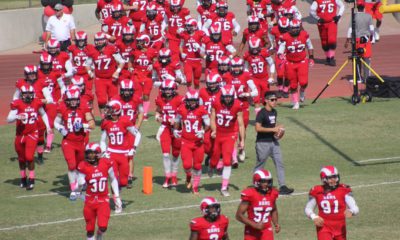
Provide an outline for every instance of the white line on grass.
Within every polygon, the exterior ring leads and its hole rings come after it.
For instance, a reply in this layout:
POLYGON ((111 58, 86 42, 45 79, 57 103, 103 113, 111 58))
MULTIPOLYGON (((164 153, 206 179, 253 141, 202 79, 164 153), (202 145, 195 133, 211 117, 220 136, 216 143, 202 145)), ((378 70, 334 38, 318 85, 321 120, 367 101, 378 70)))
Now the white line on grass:
MULTIPOLYGON (((20 229, 24 229, 34 227, 50 225, 54 225, 62 223, 75 222, 83 220, 81 216, 80 218, 75 218, 56 221, 50 222, 45 222, 32 224, 12 226, 10 227, 0 228, 0 231, 8 231, 20 229)), ((185 209, 192 208, 196 208, 200 205, 196 204, 197 205, 189 205, 177 207, 163 208, 159 208, 136 211, 118 214, 112 214, 111 217, 117 217, 131 215, 135 215, 156 212, 169 211, 185 209)), ((400 179, 399 181, 385 182, 378 183, 372 184, 367 184, 354 186, 351 188, 361 188, 377 186, 381 185, 400 184, 400 179)), ((301 192, 300 193, 296 193, 286 196, 282 196, 285 198, 305 195, 309 192, 301 192)), ((236 200, 220 201, 220 203, 235 203, 240 201, 240 199, 234 199, 236 200)))
POLYGON ((380 161, 391 160, 396 159, 400 159, 400 156, 395 156, 397 157, 380 158, 373 159, 369 159, 357 161, 359 163, 371 162, 380 161))

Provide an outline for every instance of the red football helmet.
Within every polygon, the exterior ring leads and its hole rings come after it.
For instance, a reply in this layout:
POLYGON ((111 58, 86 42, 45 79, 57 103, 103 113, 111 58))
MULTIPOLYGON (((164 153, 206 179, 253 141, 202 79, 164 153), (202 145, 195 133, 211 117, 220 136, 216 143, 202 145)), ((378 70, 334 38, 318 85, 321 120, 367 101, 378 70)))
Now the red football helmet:
POLYGON ((200 104, 199 96, 199 92, 193 89, 190 89, 185 95, 185 100, 184 98, 186 108, 189 110, 194 110, 198 108, 200 104))
POLYGON ((336 167, 334 166, 326 166, 322 168, 320 172, 320 177, 322 182, 326 188, 333 190, 337 188, 340 182, 340 176, 338 171, 336 167), (330 183, 331 178, 332 179, 334 179, 334 183, 330 183))
POLYGON ((75 109, 79 107, 80 103, 81 90, 76 86, 69 86, 66 91, 65 96, 65 102, 68 108, 75 109))
POLYGON ((222 36, 221 33, 221 26, 218 24, 215 23, 210 26, 210 37, 213 42, 218 42, 220 41, 222 36))
POLYGON ((166 48, 161 48, 159 51, 159 57, 158 55, 159 61, 163 66, 164 66, 168 65, 171 61, 171 50, 166 48))
POLYGON ((128 100, 132 99, 134 92, 134 83, 132 80, 128 79, 122 79, 124 80, 120 81, 119 88, 120 86, 120 96, 126 101, 130 101, 128 100))
POLYGON ((112 18, 117 19, 121 18, 123 13, 123 5, 119 3, 118 3, 111 5, 111 12, 112 18))
POLYGON ((290 35, 294 36, 298 36, 300 34, 301 30, 301 21, 297 20, 298 19, 294 19, 290 21, 289 27, 289 31, 290 35))
POLYGON ((176 95, 177 85, 175 82, 176 81, 168 80, 164 80, 162 83, 160 88, 162 97, 169 99, 175 96, 176 95))
POLYGON ((33 86, 28 83, 23 83, 19 88, 20 93, 20 97, 23 102, 28 103, 28 104, 32 102, 35 97, 34 89, 33 86))
POLYGON ((221 74, 223 74, 229 71, 230 65, 230 58, 226 56, 222 55, 224 56, 219 57, 218 62, 218 72, 221 74))
POLYGON ((206 81, 207 90, 212 93, 214 93, 218 92, 220 88, 220 84, 222 83, 222 78, 220 75, 220 74, 213 72, 209 72, 211 73, 207 74, 206 81))
POLYGON ((204 217, 210 219, 208 220, 215 221, 219 217, 221 210, 220 204, 219 203, 215 198, 211 197, 207 197, 203 199, 200 204, 200 209, 202 212, 204 217))
POLYGON ((150 37, 146 34, 141 33, 137 35, 136 40, 136 47, 140 50, 144 48, 147 48, 149 46, 151 38, 150 40, 150 37))
POLYGON ((103 48, 107 45, 107 38, 105 34, 106 33, 101 32, 97 32, 94 37, 94 43, 97 50, 101 50, 103 48))
POLYGON ((24 71, 25 81, 31 83, 31 84, 37 80, 38 76, 38 69, 36 65, 28 65, 24 67, 24 71))
POLYGON ((253 15, 248 17, 248 27, 250 32, 256 32, 260 27, 260 23, 259 18, 253 15))
POLYGON ((273 180, 271 172, 267 170, 261 169, 256 171, 255 171, 253 175, 253 184, 256 189, 257 187, 257 190, 264 194, 266 193, 272 188, 273 184, 273 180), (268 183, 267 184, 266 186, 261 185, 264 183, 268 183))
POLYGON ((285 9, 283 13, 283 16, 287 17, 289 20, 292 20, 294 16, 296 13, 296 11, 292 8, 288 8, 290 9, 285 9))
POLYGON ((216 4, 216 9, 217 15, 221 17, 225 17, 227 15, 228 11, 228 6, 227 2, 226 2, 222 0, 220 1, 216 4))
POLYGON ((279 17, 278 23, 278 27, 280 32, 283 33, 287 32, 289 28, 290 22, 290 20, 289 19, 285 17, 281 17, 280 19, 279 17))
POLYGON ((231 70, 231 74, 235 76, 241 75, 243 73, 244 67, 244 62, 242 58, 238 57, 234 57, 231 61, 230 64, 231 70))
POLYGON ((258 55, 260 53, 261 49, 261 39, 256 36, 249 38, 249 52, 254 55, 258 55))
POLYGON ((55 56, 60 52, 60 45, 59 41, 58 41, 54 39, 49 39, 49 41, 47 43, 47 52, 54 57, 55 56))
POLYGON ((221 103, 226 106, 229 107, 233 105, 235 97, 235 89, 233 85, 229 85, 229 84, 221 88, 221 103))
POLYGON ((174 14, 175 12, 175 14, 180 12, 182 8, 182 1, 180 0, 170 0, 170 9, 174 14))
POLYGON ((101 157, 101 148, 99 144, 95 142, 91 142, 93 143, 88 143, 85 148, 85 157, 86 161, 90 163, 90 164, 94 164, 98 162, 98 161, 101 157))
POLYGON ((121 115, 122 111, 122 104, 117 100, 112 100, 108 102, 105 109, 105 115, 107 119, 112 120, 114 116, 115 117, 119 117, 121 115))
POLYGON ((85 46, 86 48, 87 42, 87 33, 83 31, 78 31, 77 33, 76 31, 75 38, 75 43, 77 47, 83 49, 85 46))
POLYGON ((42 72, 46 74, 50 73, 52 70, 52 64, 53 58, 49 53, 45 52, 44 52, 40 55, 40 61, 39 65, 42 72))
POLYGON ((153 2, 151 2, 147 4, 146 11, 146 15, 149 20, 152 20, 156 18, 157 14, 157 5, 153 2))
POLYGON ((81 93, 83 93, 85 88, 85 83, 84 78, 78 75, 76 75, 71 78, 71 84, 72 82, 73 86, 75 86, 79 88, 81 93))
POLYGON ((190 18, 190 19, 186 21, 185 25, 186 31, 190 34, 194 32, 194 31, 198 29, 198 25, 197 21, 193 18, 190 18))
POLYGON ((133 42, 134 40, 135 28, 132 26, 125 26, 124 28, 123 26, 122 33, 122 39, 124 43, 129 44, 133 42))
POLYGON ((201 3, 201 5, 204 7, 202 8, 208 9, 212 4, 212 0, 202 0, 201 3))

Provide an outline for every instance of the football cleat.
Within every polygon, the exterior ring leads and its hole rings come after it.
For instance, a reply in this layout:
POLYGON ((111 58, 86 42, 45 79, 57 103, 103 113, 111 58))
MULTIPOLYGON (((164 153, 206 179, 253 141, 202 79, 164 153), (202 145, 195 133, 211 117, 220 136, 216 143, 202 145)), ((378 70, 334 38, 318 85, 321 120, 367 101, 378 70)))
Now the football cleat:
POLYGON ((244 150, 240 150, 238 156, 238 158, 239 162, 243 163, 245 160, 245 155, 246 157, 245 152, 244 150))
POLYGON ((70 194, 69 199, 71 201, 76 201, 78 197, 77 193, 74 191, 73 190, 70 194))
POLYGON ((297 103, 294 103, 292 109, 297 110, 301 107, 300 106, 299 102, 295 102, 297 103))
POLYGON ((164 188, 169 188, 169 178, 166 178, 162 186, 164 188))
POLYGON ((51 147, 47 147, 47 145, 44 150, 44 153, 50 153, 51 151, 51 147))
POLYGON ((20 187, 22 188, 26 188, 27 184, 27 178, 25 177, 23 178, 21 178, 20 183, 20 187))
POLYGON ((305 100, 305 92, 304 91, 300 91, 300 102, 304 102, 305 100))
POLYGON ((227 189, 221 189, 221 195, 225 197, 230 197, 230 194, 227 189))
POLYGON ((33 190, 35 181, 35 179, 28 178, 26 188, 26 190, 30 191, 28 190, 33 190))
POLYGON ((122 206, 115 206, 115 213, 118 214, 122 213, 122 206))
MULTIPOLYGON (((232 169, 237 169, 239 166, 238 162, 234 162, 236 163, 232 163, 232 169)), ((221 174, 218 175, 222 175, 222 171, 221 174)))
POLYGON ((210 156, 207 155, 207 156, 205 160, 205 166, 208 167, 209 166, 210 156))

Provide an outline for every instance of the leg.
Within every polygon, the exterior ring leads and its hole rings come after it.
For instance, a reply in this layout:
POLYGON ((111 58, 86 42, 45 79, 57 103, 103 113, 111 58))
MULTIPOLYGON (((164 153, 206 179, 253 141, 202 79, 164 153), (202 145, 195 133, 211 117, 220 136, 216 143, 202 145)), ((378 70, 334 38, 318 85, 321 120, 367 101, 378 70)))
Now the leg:
POLYGON ((116 82, 109 81, 108 84, 107 90, 108 100, 109 100, 115 96, 119 95, 118 94, 118 83, 116 82))
POLYGON ((95 92, 97 99, 99 109, 102 119, 104 116, 104 111, 107 101, 107 90, 106 81, 108 80, 97 78, 94 80, 95 86, 95 92))
POLYGON ((153 85, 152 79, 151 79, 147 77, 144 79, 143 86, 143 107, 145 119, 147 119, 147 115, 149 110, 150 104, 149 98, 153 85))
POLYGON ((172 163, 170 157, 170 149, 172 142, 169 128, 165 128, 162 133, 160 137, 161 150, 162 150, 163 157, 163 161, 165 177, 166 177, 163 186, 165 188, 169 187, 169 181, 171 177, 172 165, 172 163))
POLYGON ((192 86, 191 85, 193 80, 193 72, 194 66, 192 66, 191 61, 187 60, 186 59, 184 66, 184 73, 186 77, 187 85, 188 88, 192 86))
POLYGON ((191 175, 192 177, 191 171, 194 164, 193 165, 194 161, 193 144, 189 141, 185 140, 184 139, 182 143, 181 154, 182 162, 183 166, 186 176, 186 184, 188 188, 191 188, 187 185, 189 185, 191 181, 191 175))
POLYGON ((102 235, 106 232, 108 226, 108 222, 110 217, 110 207, 108 202, 106 202, 99 204, 97 211, 97 221, 98 229, 96 238, 99 239, 101 239, 102 235))
POLYGON ((172 143, 172 169, 171 173, 172 179, 172 185, 175 186, 177 185, 177 175, 179 167, 179 157, 181 146, 181 138, 175 138, 171 133, 172 143))
POLYGON ((227 193, 232 166, 231 168, 232 162, 232 154, 231 154, 234 148, 236 138, 232 136, 227 136, 226 138, 225 136, 222 146, 222 156, 224 165, 222 175, 222 182, 221 193, 225 196, 230 196, 228 192, 227 193))
MULTIPOLYGON (((50 126, 53 130, 54 127, 54 121, 56 117, 57 113, 57 105, 55 104, 47 104, 46 107, 46 112, 50 126)), ((48 153, 49 152, 51 151, 53 139, 54 139, 54 133, 50 133, 52 134, 47 134, 46 139, 46 146, 44 152, 48 153)))
POLYGON ((298 63, 297 73, 298 79, 298 81, 300 85, 300 101, 303 102, 305 101, 305 90, 308 85, 308 72, 309 68, 308 64, 308 60, 307 58, 304 62, 298 63))
POLYGON ((86 203, 85 203, 83 211, 84 218, 86 223, 86 227, 87 235, 88 239, 92 238, 94 235, 96 219, 96 210, 94 206, 94 205, 86 203))
POLYGON ((37 145, 37 139, 38 141, 37 135, 31 134, 25 136, 25 158, 27 165, 29 173, 29 177, 27 183, 27 190, 32 190, 34 186, 35 180, 34 159, 34 155, 37 145))
POLYGON ((71 143, 64 139, 61 143, 61 147, 64 155, 64 157, 67 163, 68 169, 68 176, 70 187, 71 193, 72 191, 73 193, 77 186, 77 178, 76 171, 77 163, 76 156, 75 152, 76 150, 72 143, 71 143))
POLYGON ((194 85, 195 89, 199 89, 201 74, 202 76, 202 65, 201 61, 197 61, 192 63, 193 64, 192 67, 194 68, 193 71, 193 77, 194 85))
POLYGON ((274 163, 276 169, 278 181, 279 186, 283 186, 286 185, 285 182, 285 171, 280 148, 279 142, 272 142, 272 152, 271 157, 274 163))
POLYGON ((272 154, 271 143, 269 142, 256 142, 256 164, 254 170, 253 170, 254 172, 260 169, 263 169, 266 161, 268 157, 272 154))
POLYGON ((17 135, 14 142, 15 150, 17 154, 18 158, 20 174, 21 178, 20 183, 20 187, 25 189, 27 181, 26 172, 26 165, 25 156, 24 145, 22 142, 22 138, 24 137, 17 135))

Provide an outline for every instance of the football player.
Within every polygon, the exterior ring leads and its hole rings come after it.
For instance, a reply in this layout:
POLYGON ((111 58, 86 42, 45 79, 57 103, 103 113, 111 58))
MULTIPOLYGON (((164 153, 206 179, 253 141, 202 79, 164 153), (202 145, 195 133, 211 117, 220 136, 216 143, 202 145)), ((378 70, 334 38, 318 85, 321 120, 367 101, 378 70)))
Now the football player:
POLYGON ((189 240, 203 240, 216 239, 229 240, 228 230, 229 220, 225 215, 221 214, 221 207, 219 203, 215 198, 211 197, 206 197, 201 201, 200 205, 200 209, 202 213, 202 217, 195 218, 191 220, 190 225, 190 229, 191 231, 190 235, 189 240))
POLYGON ((174 136, 173 132, 175 121, 175 117, 177 113, 178 108, 182 103, 182 97, 177 92, 177 86, 175 82, 171 80, 167 80, 162 83, 160 90, 161 94, 159 94, 155 101, 157 106, 156 111, 156 121, 160 122, 161 125, 157 133, 157 139, 160 143, 163 156, 163 161, 165 176, 165 180, 163 184, 163 188, 176 187, 178 182, 177 175, 179 162, 178 159, 180 153, 181 145, 181 139, 174 136), (170 156, 171 148, 172 150, 172 162, 170 156))
POLYGON ((212 177, 214 169, 215 169, 222 153, 223 165, 221 194, 225 197, 229 197, 230 195, 228 191, 229 179, 231 174, 232 164, 232 154, 237 137, 237 132, 239 132, 239 148, 244 149, 244 140, 245 132, 242 109, 242 103, 237 99, 235 99, 235 88, 231 85, 226 85, 221 88, 221 93, 212 105, 211 116, 211 137, 215 139, 213 153, 210 163, 209 170, 209 176, 212 177))
POLYGON ((7 117, 7 122, 11 123, 16 121, 16 135, 14 143, 18 158, 21 179, 20 182, 20 187, 31 191, 34 187, 35 180, 34 161, 34 155, 38 142, 38 118, 40 114, 48 133, 48 134, 52 133, 47 116, 43 108, 43 103, 35 97, 34 87, 27 83, 23 83, 19 88, 20 98, 16 99, 11 102, 11 109, 7 117), (26 172, 26 167, 29 173, 28 178, 26 172))
POLYGON ((290 90, 292 97, 292 101, 293 105, 292 109, 298 110, 300 107, 300 102, 305 102, 305 90, 308 85, 308 72, 309 66, 313 67, 314 63, 313 46, 307 32, 301 28, 301 22, 295 19, 290 22, 290 28, 288 32, 282 35, 278 52, 279 58, 284 59, 284 57, 282 54, 286 53, 286 61, 285 65, 286 77, 290 82, 290 90), (298 92, 298 85, 300 85, 300 99, 298 92), (308 51, 308 57, 307 59, 306 48, 308 51))
POLYGON ((135 49, 135 45, 134 40, 135 28, 132 26, 125 26, 122 30, 122 39, 117 40, 115 44, 121 56, 125 62, 124 68, 122 70, 120 76, 120 80, 125 79, 130 79, 133 71, 133 69, 132 65, 130 61, 130 56, 131 52, 135 49))
POLYGON ((259 18, 254 16, 249 16, 248 19, 248 28, 247 28, 243 31, 243 35, 242 40, 239 46, 239 56, 242 53, 245 46, 245 44, 249 42, 251 38, 256 37, 260 39, 261 39, 261 47, 269 48, 270 47, 270 43, 267 38, 268 34, 268 28, 261 28, 259 18))
POLYGON ((81 162, 78 167, 79 173, 79 191, 84 185, 88 186, 86 188, 85 202, 83 212, 86 224, 87 240, 95 240, 94 233, 95 235, 95 226, 97 220, 98 229, 96 235, 96 239, 102 239, 103 234, 106 232, 110 215, 110 208, 108 192, 108 180, 110 180, 114 199, 115 199, 115 212, 119 214, 122 210, 122 202, 119 196, 118 182, 114 174, 112 159, 101 157, 101 150, 98 143, 89 143, 85 149, 85 161, 81 162))
POLYGON ((157 87, 161 86, 162 82, 169 79, 170 80, 176 81, 176 83, 184 84, 186 81, 185 77, 182 73, 180 66, 181 66, 179 61, 177 60, 172 59, 172 57, 170 49, 164 48, 162 48, 158 53, 158 60, 154 65, 154 67, 152 77, 155 82, 154 81, 154 86, 158 86, 157 87))
POLYGON ((201 0, 201 2, 202 3, 198 4, 197 9, 196 9, 199 15, 198 16, 198 28, 201 29, 205 22, 210 18, 211 14, 215 12, 216 10, 216 6, 213 2, 212 0, 201 0))
POLYGON ((70 200, 73 201, 77 199, 76 190, 78 187, 78 175, 77 168, 80 162, 84 161, 85 143, 86 132, 95 128, 95 121, 90 109, 86 106, 80 103, 81 92, 78 88, 72 86, 68 88, 65 94, 65 100, 58 107, 57 112, 57 116, 54 121, 54 125, 63 137, 61 144, 61 146, 68 168, 68 176, 71 193, 70 194, 70 200))
POLYGON ((120 187, 127 187, 130 170, 129 163, 129 154, 132 158, 136 153, 136 151, 141 139, 141 134, 137 128, 134 125, 128 116, 121 116, 123 111, 121 103, 116 100, 112 100, 106 104, 105 118, 101 124, 101 137, 100 144, 102 152, 107 152, 114 163, 114 168, 118 176, 118 182, 120 187), (134 136, 134 140, 130 139, 132 134, 134 136), (108 137, 108 145, 107 147, 106 140, 108 137))
POLYGON ((50 39, 47 44, 47 53, 51 55, 52 57, 52 66, 55 71, 58 71, 66 77, 69 78, 73 76, 75 72, 69 57, 68 53, 60 50, 60 42, 54 39, 50 39))
POLYGON ((84 64, 85 65, 90 78, 95 80, 96 95, 100 112, 103 118, 106 104, 109 99, 118 94, 118 87, 117 82, 120 74, 125 64, 124 60, 114 45, 107 45, 107 41, 106 36, 103 32, 99 32, 95 34, 94 39, 95 48, 91 49, 88 49, 87 55, 88 57, 84 64), (94 73, 92 70, 92 64, 94 68, 94 73))
POLYGON ((129 16, 131 18, 136 31, 137 32, 141 31, 140 30, 140 28, 144 18, 146 17, 146 10, 148 3, 148 1, 138 0, 129 0, 129 5, 128 3, 129 8, 126 10, 130 9, 129 16))
POLYGON ((337 168, 333 166, 326 166, 321 169, 320 174, 322 185, 313 186, 309 193, 309 200, 305 208, 305 213, 314 223, 316 227, 318 240, 333 240, 337 239, 346 240, 346 218, 350 218, 359 213, 359 209, 352 195, 352 191, 350 187, 344 184, 340 184, 340 177, 337 168), (318 207, 318 215, 314 213, 315 206, 318 207))
POLYGON ((110 42, 114 42, 122 37, 122 28, 132 26, 132 21, 129 17, 125 16, 123 7, 124 6, 120 3, 116 4, 113 4, 111 8, 111 16, 105 19, 101 27, 102 31, 110 36, 108 39, 110 42))
POLYGON ((324 50, 326 57, 326 64, 332 66, 336 66, 335 54, 335 50, 337 45, 337 25, 340 19, 344 12, 344 3, 340 0, 331 0, 327 1, 317 0, 311 4, 310 11, 310 15, 314 17, 318 22, 317 24, 321 41, 322 49, 324 50))
POLYGON ((374 20, 375 18, 376 22, 376 26, 374 29, 374 37, 375 41, 379 41, 380 37, 379 32, 380 27, 382 23, 383 15, 380 11, 380 6, 381 8, 382 4, 381 0, 365 0, 365 12, 371 15, 374 20))
POLYGON ((181 156, 186 176, 186 185, 188 189, 193 188, 193 194, 198 195, 199 193, 198 187, 200 182, 203 158, 204 160, 204 145, 203 140, 205 132, 210 129, 210 119, 206 108, 202 105, 200 103, 199 93, 195 90, 189 90, 185 96, 184 103, 178 109, 174 126, 174 136, 178 138, 181 137, 181 156), (193 180, 191 179, 193 174, 193 180))
POLYGON ((157 7, 156 3, 151 2, 147 4, 146 14, 146 18, 144 19, 142 24, 140 28, 140 32, 143 33, 148 34, 150 38, 150 46, 151 48, 156 50, 157 51, 161 49, 163 47, 164 43, 165 30, 167 26, 167 22, 161 14, 158 14, 157 7))
POLYGON ((111 16, 111 9, 113 5, 117 3, 121 3, 121 0, 100 0, 98 1, 97 2, 97 7, 96 5, 95 15, 98 20, 102 23, 104 20, 105 19, 111 16))
POLYGON ((271 173, 267 170, 257 170, 253 175, 253 186, 246 189, 241 192, 241 200, 236 213, 236 219, 245 225, 244 239, 253 240, 267 240, 274 239, 272 225, 274 225, 274 229, 276 233, 279 233, 281 229, 278 219, 278 209, 276 203, 280 193, 273 187, 273 181, 271 173))

